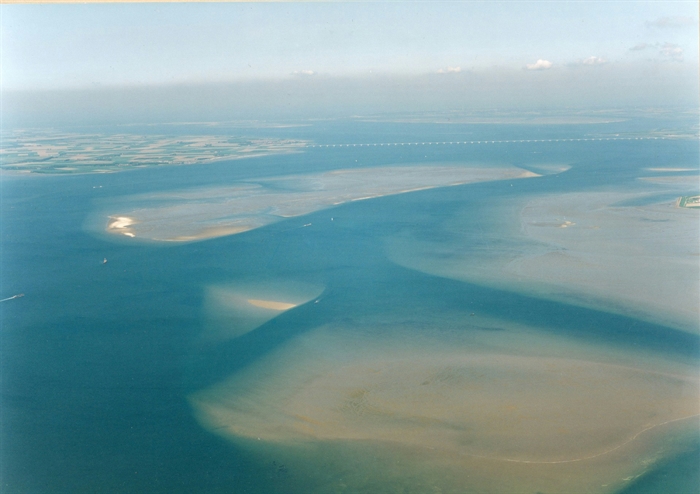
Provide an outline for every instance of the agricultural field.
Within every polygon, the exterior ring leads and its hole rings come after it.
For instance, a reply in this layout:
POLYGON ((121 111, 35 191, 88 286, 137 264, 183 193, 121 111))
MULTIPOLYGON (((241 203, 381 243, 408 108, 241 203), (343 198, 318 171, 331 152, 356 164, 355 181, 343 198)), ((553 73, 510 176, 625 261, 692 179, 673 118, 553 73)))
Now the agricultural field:
POLYGON ((7 172, 45 174, 108 173, 137 168, 174 165, 191 165, 223 160, 275 154, 285 154, 297 151, 307 144, 303 141, 268 138, 245 138, 220 135, 190 136, 178 136, 125 134, 84 134, 53 131, 14 131, 3 136, 0 148, 0 170, 7 172))

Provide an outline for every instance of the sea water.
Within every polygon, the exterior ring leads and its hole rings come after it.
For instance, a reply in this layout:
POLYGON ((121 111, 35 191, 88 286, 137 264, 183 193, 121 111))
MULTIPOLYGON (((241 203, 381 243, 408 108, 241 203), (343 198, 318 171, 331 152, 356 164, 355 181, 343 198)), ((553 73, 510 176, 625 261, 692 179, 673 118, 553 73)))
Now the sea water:
MULTIPOLYGON (((344 486, 348 492, 425 492, 429 484, 392 477, 380 484, 375 469, 392 455, 378 450, 377 462, 358 460, 348 449, 333 443, 331 468, 312 454, 294 469, 275 455, 273 447, 262 452, 203 427, 192 408, 191 395, 243 372, 315 328, 331 324, 364 330, 371 324, 379 338, 401 325, 410 328, 402 337, 406 345, 437 321, 452 332, 470 331, 469 317, 502 321, 506 328, 491 325, 483 330, 508 339, 509 324, 526 326, 579 344, 652 355, 697 366, 700 349, 698 335, 633 317, 423 273, 393 264, 386 252, 386 239, 411 227, 434 240, 441 235, 431 227, 460 211, 471 211, 474 244, 463 248, 483 251, 482 218, 500 201, 554 192, 584 191, 608 184, 635 189, 645 166, 698 165, 696 140, 636 140, 342 148, 311 148, 300 154, 98 175, 2 177, 2 281, 0 299, 22 292, 25 296, 2 303, 2 445, 1 456, 3 493, 67 492, 323 492, 329 485, 344 486), (535 171, 543 163, 567 163, 571 170, 535 179, 491 182, 417 192, 352 203, 275 223, 243 234, 184 244, 139 243, 113 239, 101 232, 96 214, 121 204, 126 196, 235 183, 247 179, 386 165, 455 162, 510 164, 535 171), (273 282, 283 279, 324 288, 320 297, 282 314, 239 338, 213 342, 205 337, 210 320, 205 299, 208 287, 273 282), (348 469, 365 469, 372 481, 347 485, 348 469)), ((387 124, 353 122, 286 130, 288 136, 326 143, 546 139, 567 138, 619 130, 624 124, 559 126, 387 124)), ((623 492, 697 492, 697 440, 685 437, 686 446, 628 485, 623 492)), ((256 129, 261 136, 284 132, 256 129)))

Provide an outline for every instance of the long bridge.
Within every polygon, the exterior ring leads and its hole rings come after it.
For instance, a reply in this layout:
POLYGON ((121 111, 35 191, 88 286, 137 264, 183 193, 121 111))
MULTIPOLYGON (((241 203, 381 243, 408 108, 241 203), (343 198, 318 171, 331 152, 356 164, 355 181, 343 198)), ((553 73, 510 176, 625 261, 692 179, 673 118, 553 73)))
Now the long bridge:
POLYGON ((465 145, 486 144, 509 143, 534 143, 557 142, 572 142, 595 141, 623 141, 646 140, 656 140, 673 139, 668 137, 658 136, 652 137, 601 137, 579 138, 537 139, 501 140, 476 140, 454 141, 407 142, 379 143, 354 143, 332 144, 309 144, 305 146, 309 148, 353 147, 400 146, 415 146, 438 145, 465 145))

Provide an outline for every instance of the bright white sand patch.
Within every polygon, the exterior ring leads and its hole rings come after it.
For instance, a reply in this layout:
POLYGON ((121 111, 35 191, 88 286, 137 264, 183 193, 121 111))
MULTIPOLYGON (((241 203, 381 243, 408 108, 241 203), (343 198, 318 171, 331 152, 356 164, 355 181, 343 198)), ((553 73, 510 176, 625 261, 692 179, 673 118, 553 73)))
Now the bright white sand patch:
POLYGON ((134 222, 133 218, 122 216, 116 217, 109 217, 113 220, 108 224, 108 229, 118 230, 119 229, 123 229, 131 226, 134 222))
MULTIPOLYGON (((520 356, 510 352, 491 335, 492 344, 475 345, 466 341, 431 339, 397 331, 392 337, 379 337, 323 327, 301 337, 247 370, 190 398, 201 424, 220 435, 239 441, 249 438, 288 448, 325 443, 337 445, 385 444, 388 462, 408 476, 416 475, 416 464, 433 463, 434 470, 453 469, 459 473, 447 483, 475 483, 478 492, 512 492, 527 485, 525 492, 563 492, 607 492, 601 486, 644 471, 666 446, 661 438, 670 426, 686 423, 700 412, 700 381, 694 369, 655 368, 649 361, 642 366, 618 365, 605 360, 584 360, 576 351, 559 348, 559 357, 536 353, 537 344, 547 347, 546 338, 511 339, 512 351, 526 350, 520 356)), ((304 456, 304 449, 293 454, 304 456)))
POLYGON ((107 229, 108 232, 127 236, 132 238, 135 237, 132 227, 135 223, 134 219, 130 217, 126 216, 110 216, 110 221, 108 222, 107 229))

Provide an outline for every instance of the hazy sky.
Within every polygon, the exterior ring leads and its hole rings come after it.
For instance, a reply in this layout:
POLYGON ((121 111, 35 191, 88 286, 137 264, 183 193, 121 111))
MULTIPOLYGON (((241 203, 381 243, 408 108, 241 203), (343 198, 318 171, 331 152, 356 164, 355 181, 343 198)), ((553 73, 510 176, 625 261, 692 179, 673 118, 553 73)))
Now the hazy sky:
POLYGON ((552 63, 550 71, 571 64, 649 60, 680 63, 698 61, 697 2, 610 2, 479 2, 421 3, 183 4, 2 6, 2 54, 3 84, 6 89, 82 87, 97 84, 107 85, 223 81, 263 77, 278 78, 309 73, 333 76, 374 72, 418 74, 452 70, 482 69, 496 66, 522 68, 541 59, 552 63))
POLYGON ((427 84, 485 92, 496 83, 501 92, 512 83, 525 97, 529 89, 556 87, 561 91, 582 92, 594 85, 606 101, 629 94, 677 97, 678 91, 691 93, 697 85, 698 47, 698 5, 696 1, 630 2, 510 2, 487 2, 219 4, 2 5, 2 88, 5 92, 97 88, 113 90, 143 86, 190 86, 204 83, 245 84, 261 80, 266 84, 286 84, 293 88, 320 87, 325 80, 329 89, 349 84, 361 93, 360 81, 365 81, 369 94, 382 85, 421 88, 427 84), (437 81, 432 77, 453 78, 449 81, 437 81))

